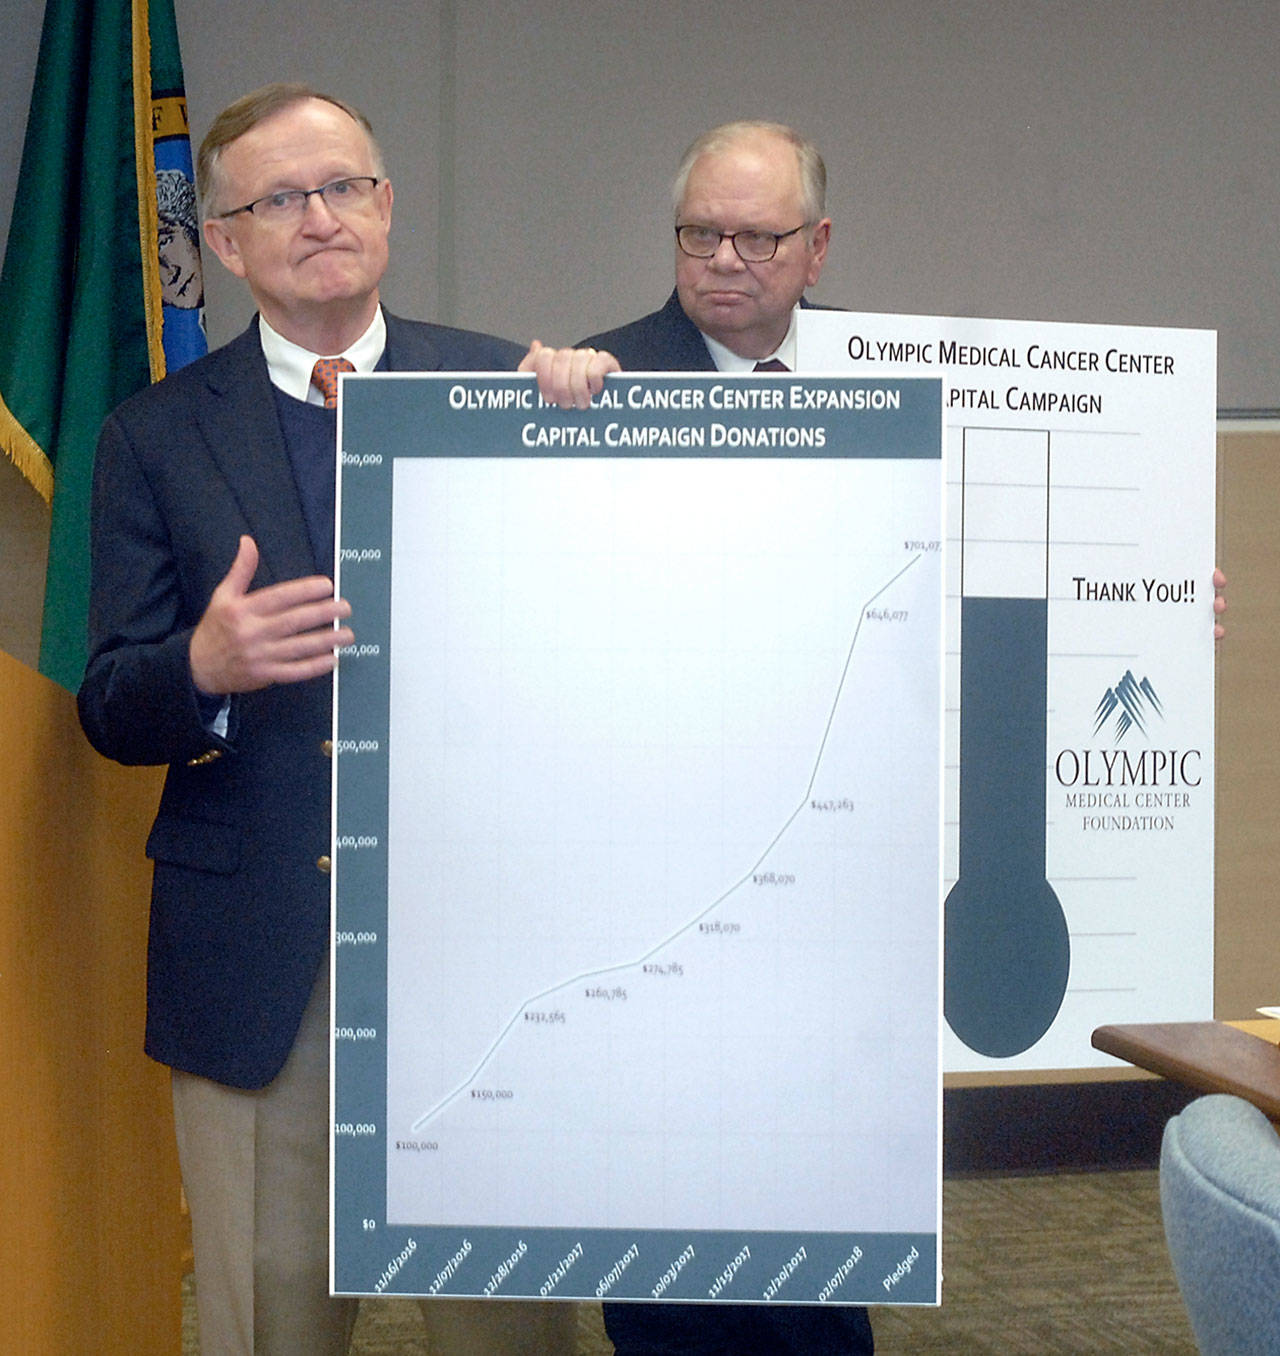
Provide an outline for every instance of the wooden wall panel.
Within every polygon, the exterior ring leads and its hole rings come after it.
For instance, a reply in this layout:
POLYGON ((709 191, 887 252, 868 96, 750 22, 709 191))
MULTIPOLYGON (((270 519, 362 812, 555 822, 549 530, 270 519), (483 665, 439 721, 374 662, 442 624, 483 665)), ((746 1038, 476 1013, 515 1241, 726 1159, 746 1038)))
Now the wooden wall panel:
POLYGON ((180 1196, 167 1072, 142 1055, 145 948, 150 869, 141 852, 160 786, 160 769, 123 769, 98 757, 82 738, 71 694, 0 651, 0 1016, 0 1100, 6 1132, 0 1167, 0 1341, 3 1350, 53 1356, 170 1356, 180 1350, 180 1196))
POLYGON ((1217 754, 1215 1016, 1226 1019, 1247 1019, 1258 1005, 1280 1002, 1280 432, 1220 432, 1218 440, 1218 560, 1228 577, 1228 633, 1219 646, 1217 680, 1217 754))

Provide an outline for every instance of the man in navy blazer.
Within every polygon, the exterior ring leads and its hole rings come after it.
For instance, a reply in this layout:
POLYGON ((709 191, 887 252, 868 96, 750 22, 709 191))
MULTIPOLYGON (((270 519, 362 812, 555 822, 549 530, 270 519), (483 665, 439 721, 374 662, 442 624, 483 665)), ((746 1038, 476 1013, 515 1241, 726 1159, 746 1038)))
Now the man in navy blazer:
MULTIPOLYGON (((147 852, 155 864, 149 946, 146 1050, 172 1068, 180 1160, 192 1216, 202 1348, 205 1352, 340 1353, 346 1350, 355 1304, 327 1296, 328 1002, 331 675, 339 649, 354 640, 347 602, 332 595, 336 370, 524 370, 537 372, 544 397, 558 404, 586 404, 612 364, 607 355, 518 347, 484 335, 401 320, 382 311, 378 288, 386 266, 393 191, 366 119, 348 104, 300 85, 273 85, 235 102, 215 120, 198 156, 206 243, 249 286, 259 314, 240 338, 125 402, 104 424, 95 465, 90 657, 78 700, 83 726, 97 750, 124 763, 170 766, 147 852)), ((541 1354, 572 1349, 571 1307, 448 1304, 429 1310, 434 1350, 541 1354)))
MULTIPOLYGON (((795 370, 795 317, 805 289, 819 281, 832 226, 825 214, 826 169, 816 147, 787 126, 743 120, 718 127, 698 137, 685 153, 674 182, 676 288, 661 310, 584 342, 615 354, 625 371, 710 371, 795 370)), ((866 1309, 835 1306, 634 1304, 604 1303, 605 1326, 619 1356, 835 1356, 873 1351, 873 1339, 866 1309)))

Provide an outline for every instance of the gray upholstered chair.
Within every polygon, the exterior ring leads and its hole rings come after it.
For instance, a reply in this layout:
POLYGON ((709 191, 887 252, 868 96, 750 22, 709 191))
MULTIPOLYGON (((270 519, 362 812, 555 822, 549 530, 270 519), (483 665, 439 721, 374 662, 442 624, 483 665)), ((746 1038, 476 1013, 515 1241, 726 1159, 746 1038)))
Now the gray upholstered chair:
POLYGON ((1280 1137, 1260 1110, 1236 1096, 1210 1095, 1196 1100, 1168 1122, 1164 1132, 1160 1163, 1160 1187, 1164 1228, 1171 1259, 1196 1340, 1204 1356, 1259 1356, 1280 1352, 1280 1137))

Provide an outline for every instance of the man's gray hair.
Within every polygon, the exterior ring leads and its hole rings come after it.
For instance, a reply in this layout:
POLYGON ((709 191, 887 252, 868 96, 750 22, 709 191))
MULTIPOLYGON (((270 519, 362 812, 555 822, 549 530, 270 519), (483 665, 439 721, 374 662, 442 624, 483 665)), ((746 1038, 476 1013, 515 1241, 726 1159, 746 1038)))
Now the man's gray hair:
POLYGON ((241 97, 218 114, 202 142, 197 156, 196 177, 204 218, 212 217, 229 208, 221 199, 224 186, 220 169, 221 154, 226 147, 266 119, 301 102, 318 100, 332 104, 350 116, 360 127, 368 139, 375 176, 386 178, 385 164, 368 118, 354 106, 339 98, 298 82, 275 82, 241 97))
POLYGON ((825 215, 826 169, 822 158, 814 144, 787 125, 763 120, 737 120, 720 125, 700 135, 686 150, 679 165, 672 188, 673 209, 677 216, 680 212, 689 176, 694 165, 703 155, 722 152, 756 134, 763 133, 775 136, 787 142, 795 152, 801 182, 802 206, 807 223, 817 222, 825 215))

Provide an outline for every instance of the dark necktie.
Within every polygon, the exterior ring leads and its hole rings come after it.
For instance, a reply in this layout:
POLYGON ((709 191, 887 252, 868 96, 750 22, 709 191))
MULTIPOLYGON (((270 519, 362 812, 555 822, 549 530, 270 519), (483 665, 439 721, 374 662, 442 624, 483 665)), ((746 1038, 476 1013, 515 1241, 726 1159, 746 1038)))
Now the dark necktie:
POLYGON ((314 365, 310 383, 322 392, 326 409, 334 409, 337 403, 338 377, 341 372, 352 372, 356 370, 354 364, 344 357, 318 359, 314 365))
POLYGON ((773 358, 768 360, 757 362, 753 370, 756 372, 788 372, 789 370, 786 365, 776 358, 773 358))

